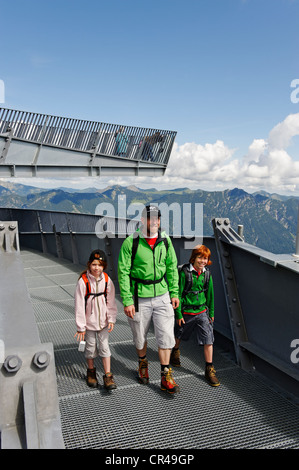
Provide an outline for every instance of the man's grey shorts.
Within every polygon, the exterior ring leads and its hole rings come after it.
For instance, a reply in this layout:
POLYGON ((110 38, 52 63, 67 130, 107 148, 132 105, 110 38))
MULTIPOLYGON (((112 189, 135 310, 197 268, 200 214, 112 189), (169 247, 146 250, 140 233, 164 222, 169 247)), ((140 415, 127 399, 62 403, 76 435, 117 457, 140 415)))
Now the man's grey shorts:
POLYGON ((129 322, 133 335, 133 340, 136 348, 142 350, 147 340, 147 336, 152 319, 153 322, 156 340, 158 347, 162 349, 171 349, 175 346, 174 331, 174 311, 172 306, 170 297, 168 292, 160 296, 148 298, 138 298, 139 310, 132 319, 128 317, 129 322))

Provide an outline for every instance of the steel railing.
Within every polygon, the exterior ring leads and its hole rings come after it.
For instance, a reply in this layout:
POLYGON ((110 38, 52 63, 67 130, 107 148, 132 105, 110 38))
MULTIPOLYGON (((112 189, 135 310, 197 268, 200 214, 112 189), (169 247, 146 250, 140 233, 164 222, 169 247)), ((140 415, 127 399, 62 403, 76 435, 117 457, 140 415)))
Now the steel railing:
POLYGON ((147 161, 167 165, 176 135, 176 131, 163 130, 129 126, 69 118, 9 109, 0 108, 0 135, 10 132, 13 138, 45 145, 48 145, 96 154, 116 156, 143 161, 147 161))

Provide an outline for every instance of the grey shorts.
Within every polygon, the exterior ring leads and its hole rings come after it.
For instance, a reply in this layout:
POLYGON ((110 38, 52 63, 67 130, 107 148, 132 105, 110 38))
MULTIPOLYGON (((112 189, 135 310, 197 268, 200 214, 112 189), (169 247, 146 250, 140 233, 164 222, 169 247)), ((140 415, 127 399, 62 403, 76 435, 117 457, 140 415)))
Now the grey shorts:
POLYGON ((193 315, 183 314, 185 322, 180 328, 176 323, 175 328, 175 337, 181 340, 188 340, 194 330, 196 337, 198 345, 213 344, 214 340, 213 326, 211 321, 208 316, 207 312, 203 312, 197 315, 193 315))
POLYGON ((85 352, 85 359, 93 359, 98 356, 103 357, 110 357, 111 355, 108 340, 109 337, 108 326, 103 329, 99 331, 95 331, 89 330, 86 331, 85 339, 86 343, 85 352))
POLYGON ((174 334, 174 312, 168 292, 160 296, 148 298, 138 298, 139 310, 132 319, 128 317, 128 319, 133 335, 133 340, 136 348, 142 350, 147 340, 147 336, 152 319, 153 322, 157 346, 162 349, 172 349, 175 343, 174 334))

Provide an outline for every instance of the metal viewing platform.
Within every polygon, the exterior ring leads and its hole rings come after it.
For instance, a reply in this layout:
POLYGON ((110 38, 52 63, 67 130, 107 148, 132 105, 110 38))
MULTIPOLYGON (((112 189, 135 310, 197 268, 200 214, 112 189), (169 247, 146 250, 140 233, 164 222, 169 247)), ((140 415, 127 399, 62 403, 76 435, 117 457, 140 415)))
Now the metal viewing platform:
POLYGON ((136 127, 75 119, 15 110, 0 108, 0 177, 61 177, 114 176, 160 176, 165 173, 176 135, 174 131, 136 127))
MULTIPOLYGON (((120 300, 117 279, 117 258, 123 238, 99 238, 94 234, 98 216, 15 209, 0 209, 0 237, 1 276, 0 331, 5 340, 0 380, 0 401, 1 448, 131 449, 282 449, 299 449, 299 377, 297 360, 299 343, 298 290, 299 263, 292 255, 275 255, 247 244, 231 227, 228 219, 213 219, 214 236, 204 238, 204 242, 212 251, 212 271, 215 293, 215 337, 214 362, 221 385, 215 389, 204 380, 204 360, 202 350, 191 340, 181 345, 182 366, 173 371, 181 392, 172 397, 160 391, 160 367, 153 329, 148 336, 149 385, 140 385, 136 378, 137 359, 130 329, 120 300), (102 386, 102 367, 100 359, 95 360, 100 387, 92 390, 85 384, 86 362, 75 341, 74 292, 78 277, 91 250, 101 248, 108 256, 108 273, 115 283, 117 294, 118 315, 115 327, 111 334, 112 368, 117 385, 117 390, 108 393, 102 386)), ((184 239, 173 238, 179 264, 188 260, 189 251, 184 249, 184 239)), ((124 221, 118 221, 118 233, 125 233, 124 221)))

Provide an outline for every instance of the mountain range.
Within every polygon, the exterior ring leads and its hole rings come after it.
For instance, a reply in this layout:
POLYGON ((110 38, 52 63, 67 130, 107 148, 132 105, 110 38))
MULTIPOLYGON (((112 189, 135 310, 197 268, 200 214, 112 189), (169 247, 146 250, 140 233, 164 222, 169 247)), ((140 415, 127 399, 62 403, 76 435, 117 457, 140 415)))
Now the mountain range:
MULTIPOLYGON (((211 223, 212 218, 229 218, 232 226, 236 231, 238 225, 243 225, 245 241, 249 243, 274 253, 294 253, 297 228, 299 198, 267 193, 263 191, 251 194, 237 188, 231 190, 215 191, 192 190, 187 188, 180 188, 172 190, 141 189, 134 186, 123 187, 118 185, 110 186, 103 189, 90 188, 82 190, 78 190, 66 188, 44 189, 0 180, 0 207, 32 209, 94 214, 98 205, 103 202, 113 204, 117 216, 118 201, 125 196, 126 207, 133 203, 143 203, 153 202, 159 205, 165 203, 169 206, 174 203, 178 203, 182 208, 184 203, 190 203, 193 209, 195 203, 203 203, 203 235, 212 235, 213 231, 211 223)), ((172 220, 168 226, 172 227, 172 220)))

